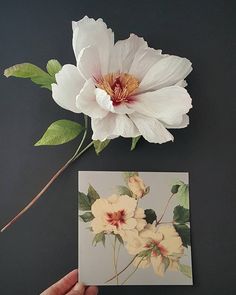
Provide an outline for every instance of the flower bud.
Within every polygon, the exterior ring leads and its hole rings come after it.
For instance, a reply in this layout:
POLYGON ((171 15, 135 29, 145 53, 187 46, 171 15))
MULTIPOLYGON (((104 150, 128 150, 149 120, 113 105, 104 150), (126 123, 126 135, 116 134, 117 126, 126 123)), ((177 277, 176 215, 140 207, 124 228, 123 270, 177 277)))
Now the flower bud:
POLYGON ((139 176, 135 175, 133 176, 131 176, 128 180, 128 185, 130 190, 133 194, 136 199, 142 198, 147 192, 148 190, 148 186, 147 188, 143 181, 139 176))

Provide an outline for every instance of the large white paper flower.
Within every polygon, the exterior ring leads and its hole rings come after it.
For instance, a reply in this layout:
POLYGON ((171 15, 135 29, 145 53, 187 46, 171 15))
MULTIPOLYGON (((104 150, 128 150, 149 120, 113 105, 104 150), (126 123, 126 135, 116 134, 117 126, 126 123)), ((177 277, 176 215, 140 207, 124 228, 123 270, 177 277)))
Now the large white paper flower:
POLYGON ((137 233, 143 229, 146 224, 144 210, 141 208, 137 208, 137 201, 134 199, 126 195, 113 195, 108 198, 101 198, 96 200, 93 204, 91 208, 92 214, 95 216, 91 223, 92 229, 95 234, 99 233, 103 231, 107 233, 113 233, 121 235, 124 240, 129 233, 129 232, 133 232, 137 233))
POLYGON ((141 135, 149 142, 163 143, 174 139, 172 135, 166 128, 185 128, 190 121, 186 114, 191 107, 191 98, 185 89, 186 83, 184 79, 192 71, 191 62, 187 59, 172 55, 162 54, 161 50, 150 49, 144 39, 133 34, 127 39, 114 43, 114 35, 111 29, 108 29, 102 19, 95 20, 84 16, 82 20, 73 23, 73 47, 77 63, 76 67, 70 64, 64 65, 60 72, 56 74, 56 84, 52 84, 52 94, 55 102, 65 109, 78 113, 82 112, 91 117, 93 133, 92 139, 102 141, 120 136, 125 137, 135 137, 141 135))
POLYGON ((139 234, 135 233, 131 233, 126 241, 126 247, 130 255, 138 255, 134 261, 135 265, 141 268, 145 268, 151 265, 153 266, 154 272, 158 275, 163 276, 164 272, 168 269, 173 270, 178 270, 179 260, 183 254, 184 250, 181 239, 176 231, 172 225, 162 225, 157 228, 154 225, 148 224, 139 234))

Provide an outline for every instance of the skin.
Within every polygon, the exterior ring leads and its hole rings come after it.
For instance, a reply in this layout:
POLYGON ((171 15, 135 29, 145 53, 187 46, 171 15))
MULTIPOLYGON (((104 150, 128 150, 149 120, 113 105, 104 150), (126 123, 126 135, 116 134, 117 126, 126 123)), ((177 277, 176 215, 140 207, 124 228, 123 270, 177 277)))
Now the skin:
POLYGON ((78 283, 78 270, 74 270, 68 274, 57 282, 41 293, 40 295, 97 295, 98 293, 98 288, 94 286, 85 287, 82 283, 78 283))

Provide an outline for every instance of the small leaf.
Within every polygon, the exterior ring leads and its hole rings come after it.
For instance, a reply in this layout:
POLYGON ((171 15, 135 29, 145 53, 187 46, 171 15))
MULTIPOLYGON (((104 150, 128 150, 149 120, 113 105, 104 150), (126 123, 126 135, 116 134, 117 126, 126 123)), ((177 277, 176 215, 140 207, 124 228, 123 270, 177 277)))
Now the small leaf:
POLYGON ((171 193, 174 194, 176 194, 178 192, 180 185, 176 184, 177 185, 173 185, 171 189, 171 193))
POLYGON ((60 63, 55 59, 50 59, 52 60, 49 60, 46 67, 49 74, 53 77, 54 77, 56 76, 54 75, 60 71, 62 67, 60 63))
POLYGON ((180 271, 186 276, 189 278, 192 278, 192 268, 189 266, 184 264, 180 264, 179 267, 180 271))
POLYGON ((50 75, 49 74, 38 67, 30 63, 23 63, 21 64, 17 64, 13 66, 6 69, 5 68, 4 74, 7 78, 8 77, 12 76, 22 78, 27 78, 31 79, 32 82, 39 85, 44 88, 51 90, 51 84, 55 82, 55 78, 50 75))
POLYGON ((184 247, 186 247, 186 248, 191 245, 190 240, 190 228, 185 224, 174 224, 174 226, 182 241, 184 247))
POLYGON ((146 209, 144 212, 146 216, 145 219, 147 222, 147 223, 151 224, 155 221, 157 217, 155 211, 152 209, 146 209))
POLYGON ((123 246, 124 242, 122 238, 119 234, 114 235, 116 236, 119 242, 120 242, 123 246))
POLYGON ((94 142, 94 147, 97 155, 99 155, 102 150, 106 148, 110 141, 109 139, 108 139, 104 141, 96 140, 94 142))
POLYGON ((84 214, 80 215, 80 218, 85 222, 89 222, 94 219, 94 217, 92 213, 90 212, 85 212, 84 214))
POLYGON ((174 208, 174 216, 173 218, 176 223, 185 224, 183 223, 189 222, 189 209, 185 209, 185 208, 179 205, 174 208))
POLYGON ((90 200, 91 205, 98 199, 100 198, 99 194, 97 192, 92 186, 93 185, 89 185, 88 192, 88 194, 87 195, 90 200))
POLYGON ((76 122, 68 120, 59 120, 54 122, 48 127, 48 128, 42 137, 35 145, 35 146, 48 145, 58 145, 66 143, 72 140, 78 136, 84 128, 83 126, 76 122))
POLYGON ((141 137, 141 136, 141 135, 134 138, 132 138, 131 152, 132 151, 135 149, 138 142, 141 137))
POLYGON ((183 184, 180 188, 177 195, 177 199, 179 200, 179 204, 183 206, 184 208, 189 209, 189 186, 185 184, 183 184))
POLYGON ((90 211, 91 209, 91 205, 90 200, 84 193, 80 192, 79 193, 79 210, 84 211, 90 211))
POLYGON ((166 271, 170 263, 170 259, 167 257, 163 256, 162 261, 163 262, 165 267, 164 271, 166 271))
POLYGON ((117 186, 117 192, 121 195, 129 195, 127 196, 132 197, 132 192, 129 190, 130 189, 125 186, 117 186))
POLYGON ((104 247, 105 245, 105 232, 103 232, 105 231, 101 232, 97 234, 96 234, 92 242, 92 245, 96 246, 99 242, 102 242, 104 247))

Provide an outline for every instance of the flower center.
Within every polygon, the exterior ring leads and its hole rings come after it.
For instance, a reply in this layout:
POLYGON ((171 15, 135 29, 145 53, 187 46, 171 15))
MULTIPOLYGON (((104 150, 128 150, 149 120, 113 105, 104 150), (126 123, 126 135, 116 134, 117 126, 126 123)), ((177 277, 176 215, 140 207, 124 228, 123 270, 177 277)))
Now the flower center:
POLYGON ((95 82, 97 82, 96 86, 101 89, 105 90, 110 96, 114 106, 118 105, 123 102, 128 102, 128 103, 133 101, 133 97, 132 96, 139 85, 139 81, 133 76, 127 73, 111 73, 104 76, 100 79, 95 82))
POLYGON ((168 252, 166 248, 158 242, 154 240, 150 240, 152 241, 148 243, 145 245, 145 248, 148 248, 151 252, 153 256, 159 256, 157 255, 167 256, 168 252))
POLYGON ((125 210, 123 209, 124 210, 115 211, 117 212, 106 213, 107 217, 106 219, 108 223, 109 223, 117 228, 121 225, 125 223, 125 210))

